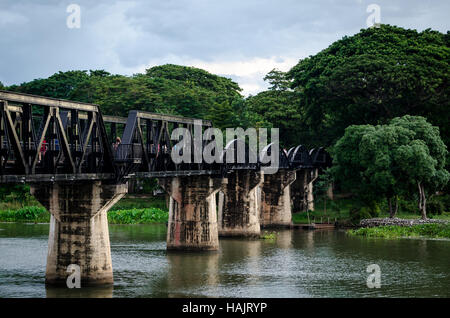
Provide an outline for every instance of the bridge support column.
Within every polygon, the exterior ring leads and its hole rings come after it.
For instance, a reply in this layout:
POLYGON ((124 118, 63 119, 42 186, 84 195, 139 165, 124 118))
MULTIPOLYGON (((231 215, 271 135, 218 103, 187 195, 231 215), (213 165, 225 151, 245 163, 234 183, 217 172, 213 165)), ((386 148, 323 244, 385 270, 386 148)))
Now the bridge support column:
POLYGON ((216 198, 215 194, 221 189, 223 180, 222 178, 215 178, 208 176, 185 176, 181 177, 175 177, 159 178, 159 185, 170 195, 169 216, 167 239, 167 250, 207 250, 211 251, 219 249, 216 204, 216 198))
POLYGON ((295 213, 299 212, 314 211, 314 204, 313 185, 316 180, 318 176, 318 169, 303 169, 296 172, 296 178, 295 182, 291 186, 291 195, 293 206, 293 212, 295 213))
POLYGON ((237 170, 228 176, 228 183, 224 187, 223 192, 219 193, 220 197, 219 202, 219 236, 231 236, 254 237, 259 237, 260 233, 260 224, 259 219, 260 201, 258 195, 258 186, 262 184, 263 178, 262 173, 249 170, 237 170))
POLYGON ((285 227, 291 225, 292 219, 290 191, 290 186, 296 179, 295 171, 279 170, 277 173, 264 175, 264 181, 261 188, 261 208, 260 221, 262 227, 285 227))
POLYGON ((108 210, 127 193, 127 184, 118 185, 106 184, 100 181, 86 181, 88 182, 64 183, 48 183, 31 186, 31 190, 36 199, 48 209, 51 215, 46 273, 46 284, 53 285, 65 285, 67 277, 72 273, 67 271, 69 265, 74 264, 80 266, 81 286, 90 285, 113 284, 113 276, 107 216, 108 210))
POLYGON ((307 179, 308 171, 304 169, 296 171, 296 180, 292 184, 290 188, 292 205, 293 213, 306 212, 308 208, 307 191, 307 186, 308 184, 307 179))

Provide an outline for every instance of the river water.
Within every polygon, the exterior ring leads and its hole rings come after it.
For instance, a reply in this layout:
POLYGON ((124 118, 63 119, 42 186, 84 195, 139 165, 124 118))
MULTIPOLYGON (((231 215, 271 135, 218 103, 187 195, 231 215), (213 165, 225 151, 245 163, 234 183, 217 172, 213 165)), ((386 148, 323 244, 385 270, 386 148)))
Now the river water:
POLYGON ((450 297, 450 240, 412 239, 385 240, 350 237, 343 231, 279 231, 277 241, 228 239, 220 240, 220 252, 200 253, 167 253, 165 249, 166 225, 110 225, 111 249, 115 283, 113 287, 72 289, 60 288, 45 288, 44 282, 49 224, 37 224, 0 223, 0 297, 274 297, 278 298, 289 297, 450 297), (381 288, 367 288, 367 267, 371 264, 379 264, 381 271, 381 288))

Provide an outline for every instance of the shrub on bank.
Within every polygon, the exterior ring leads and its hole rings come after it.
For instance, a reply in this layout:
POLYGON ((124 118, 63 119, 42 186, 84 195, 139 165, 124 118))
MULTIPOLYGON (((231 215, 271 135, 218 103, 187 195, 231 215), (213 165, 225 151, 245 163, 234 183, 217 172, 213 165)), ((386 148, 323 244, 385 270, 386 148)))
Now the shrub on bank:
POLYGON ((384 226, 367 228, 363 228, 352 230, 347 231, 348 234, 355 236, 371 237, 386 238, 418 237, 441 238, 450 238, 450 224, 449 223, 445 224, 426 224, 416 225, 408 227, 404 226, 384 226))
POLYGON ((117 210, 108 212, 108 219, 109 223, 114 224, 139 224, 160 223, 164 223, 168 221, 168 214, 167 212, 157 208, 146 208, 143 209, 117 210))
POLYGON ((27 206, 16 210, 12 210, 0 211, 0 221, 7 222, 49 222, 50 218, 50 214, 44 207, 32 206, 27 206))
MULTIPOLYGON (((158 208, 147 208, 143 209, 133 209, 112 211, 108 212, 108 221, 112 224, 141 224, 160 223, 164 223, 168 221, 168 213, 158 208)), ((50 213, 45 208, 36 206, 29 206, 14 210, 10 210, 0 211, 0 221, 5 222, 37 222, 41 223, 50 221, 50 213)))

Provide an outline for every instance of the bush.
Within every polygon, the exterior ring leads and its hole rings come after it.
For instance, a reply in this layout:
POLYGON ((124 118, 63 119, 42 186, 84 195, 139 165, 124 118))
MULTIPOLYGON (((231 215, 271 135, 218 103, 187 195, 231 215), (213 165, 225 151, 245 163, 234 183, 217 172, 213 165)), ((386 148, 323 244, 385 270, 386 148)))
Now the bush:
POLYGON ((438 200, 432 200, 428 202, 427 203, 427 213, 435 215, 442 215, 442 214, 444 211, 444 203, 438 200))
POLYGON ((445 195, 437 196, 432 199, 431 201, 437 201, 442 202, 443 206, 445 212, 450 212, 450 195, 448 194, 445 195))
POLYGON ((48 222, 50 218, 50 215, 45 208, 36 206, 27 206, 16 210, 12 210, 0 211, 0 221, 11 222, 31 221, 34 222, 48 222))
POLYGON ((349 214, 350 222, 355 225, 360 223, 359 222, 363 219, 367 219, 371 218, 371 216, 369 212, 369 209, 364 207, 355 207, 350 209, 349 214))
POLYGON ((139 224, 160 223, 164 223, 168 221, 168 213, 160 209, 156 208, 147 208, 143 209, 117 210, 108 212, 108 221, 112 224, 139 224))
POLYGON ((399 199, 399 210, 402 212, 404 212, 412 214, 418 214, 418 210, 417 203, 418 202, 401 199, 399 199))
POLYGON ((450 224, 424 224, 420 225, 415 225, 410 227, 404 226, 386 226, 367 228, 363 228, 352 230, 347 231, 348 234, 355 236, 390 238, 413 237, 449 238, 450 238, 450 224))

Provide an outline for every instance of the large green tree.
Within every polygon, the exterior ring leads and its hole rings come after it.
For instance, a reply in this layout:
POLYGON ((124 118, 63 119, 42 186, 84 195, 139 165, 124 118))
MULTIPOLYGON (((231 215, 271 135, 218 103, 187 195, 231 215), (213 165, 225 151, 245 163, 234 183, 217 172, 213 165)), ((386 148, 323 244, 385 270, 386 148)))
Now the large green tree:
POLYGON ((450 178, 450 174, 445 169, 445 162, 448 151, 440 136, 439 129, 426 121, 424 117, 408 115, 391 120, 387 125, 352 125, 346 129, 343 137, 338 140, 332 151, 334 165, 331 170, 333 177, 345 189, 354 192, 364 202, 378 201, 384 198, 388 199, 391 217, 395 216, 397 209, 393 207, 393 203, 400 194, 407 195, 418 190, 418 206, 423 218, 426 218, 426 205, 427 195, 431 194, 444 187, 450 178))
POLYGON ((246 103, 246 107, 250 113, 256 114, 259 118, 263 126, 276 128, 280 128, 280 140, 283 146, 287 147, 296 146, 301 143, 311 146, 307 140, 301 140, 302 124, 303 116, 302 111, 299 106, 299 94, 293 90, 289 89, 290 81, 286 78, 286 74, 278 70, 274 69, 263 79, 270 84, 269 89, 258 94, 247 98, 246 103))
POLYGON ((450 133, 447 113, 450 106, 449 66, 450 58, 449 33, 444 34, 437 31, 427 30, 420 32, 382 24, 381 27, 365 29, 353 36, 343 38, 317 54, 302 60, 287 73, 292 82, 292 88, 300 92, 300 107, 304 110, 309 133, 308 137, 317 144, 330 145, 343 135, 345 128, 352 124, 370 124, 374 125, 387 123, 389 119, 407 114, 424 116, 433 124, 440 128, 443 138, 448 146, 450 139, 450 133))
MULTIPOLYGON (((136 74, 132 76, 114 75, 102 70, 59 72, 45 79, 38 79, 16 86, 9 87, 13 90, 33 94, 99 104, 104 114, 126 116, 129 110, 136 109, 155 112, 176 114, 191 117, 206 118, 210 114, 214 113, 216 106, 225 103, 237 105, 234 101, 242 99, 241 90, 238 84, 227 78, 215 75, 203 70, 196 68, 168 64, 148 69, 145 74, 136 74)), ((243 112, 237 108, 236 113, 243 112)))

